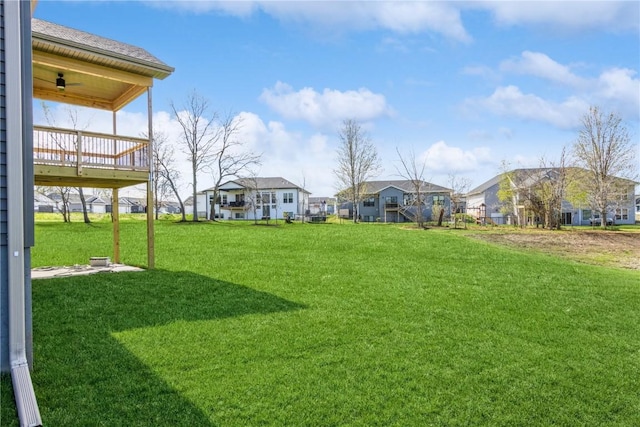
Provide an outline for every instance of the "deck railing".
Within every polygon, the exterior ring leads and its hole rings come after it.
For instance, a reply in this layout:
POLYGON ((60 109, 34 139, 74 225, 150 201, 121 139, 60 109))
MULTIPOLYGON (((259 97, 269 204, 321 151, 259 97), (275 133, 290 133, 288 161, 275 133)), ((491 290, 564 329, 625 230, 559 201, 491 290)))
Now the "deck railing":
POLYGON ((105 134, 92 132, 41 126, 34 126, 33 152, 34 156, 34 164, 74 167, 78 169, 78 175, 82 175, 82 167, 120 170, 128 170, 145 171, 149 170, 148 139, 105 134))

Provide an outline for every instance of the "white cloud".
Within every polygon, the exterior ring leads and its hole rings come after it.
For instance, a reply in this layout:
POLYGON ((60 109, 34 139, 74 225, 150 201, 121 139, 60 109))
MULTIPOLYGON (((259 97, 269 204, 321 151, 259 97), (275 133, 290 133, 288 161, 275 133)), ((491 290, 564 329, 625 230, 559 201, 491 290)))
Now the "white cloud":
POLYGON ((456 5, 445 2, 437 2, 339 1, 232 1, 184 0, 170 2, 162 1, 149 3, 157 7, 177 9, 194 13, 216 12, 244 18, 260 11, 284 22, 296 23, 329 33, 359 31, 382 29, 402 34, 414 34, 428 32, 438 33, 448 38, 467 43, 470 39, 461 21, 460 12, 456 5))
POLYGON ((558 63, 545 54, 537 52, 523 51, 519 59, 512 59, 504 61, 500 64, 500 70, 524 74, 531 75, 562 84, 574 87, 581 87, 586 84, 586 80, 572 73, 569 67, 558 63))
POLYGON ((546 122, 563 129, 571 128, 577 125, 581 116, 588 110, 589 103, 577 97, 571 97, 559 103, 545 100, 533 94, 525 94, 517 87, 512 85, 504 87, 498 87, 493 94, 485 98, 468 99, 465 103, 467 107, 477 110, 488 110, 501 116, 510 117, 516 117, 522 119, 546 122))
POLYGON ((640 4, 636 1, 530 1, 526 2, 510 1, 478 1, 467 3, 468 7, 489 10, 498 24, 507 26, 522 25, 535 25, 544 26, 546 31, 587 31, 596 29, 614 32, 619 31, 638 31, 640 27, 640 4))
POLYGON ((608 104, 612 102, 619 105, 621 110, 631 117, 638 119, 640 115, 640 79, 636 77, 637 73, 635 70, 614 68, 605 71, 599 76, 595 91, 596 97, 600 99, 608 104))
POLYGON ((390 110, 383 95, 374 93, 365 88, 343 92, 325 88, 322 93, 317 92, 312 88, 307 87, 295 92, 292 87, 282 82, 277 82, 273 89, 264 89, 259 99, 264 102, 272 109, 285 118, 305 121, 318 128, 335 128, 343 120, 349 118, 365 122, 390 114, 390 110))
POLYGON ((449 146, 445 141, 438 141, 421 154, 421 161, 425 161, 427 171, 431 172, 442 173, 470 172, 475 170, 484 164, 491 163, 491 153, 489 147, 477 147, 470 150, 466 150, 459 147, 449 146))
POLYGON ((262 154, 262 164, 255 172, 260 176, 281 176, 305 188, 318 196, 330 196, 334 194, 332 170, 335 162, 335 150, 329 145, 329 139, 326 135, 317 133, 309 136, 288 130, 283 123, 275 121, 265 123, 258 115, 248 112, 243 112, 238 115, 242 118, 243 127, 238 138, 247 143, 247 147, 253 152, 262 154))
POLYGON ((574 93, 562 99, 545 99, 533 94, 525 94, 515 85, 498 87, 493 94, 485 98, 468 99, 464 105, 468 110, 479 112, 487 110, 498 115, 545 122, 564 129, 573 127, 579 124, 579 119, 588 109, 588 105, 598 105, 604 108, 617 111, 625 118, 636 120, 640 113, 640 82, 636 70, 619 68, 605 69, 600 75, 593 77, 584 77, 573 73, 569 67, 559 63, 543 53, 524 51, 519 58, 503 61, 500 65, 500 71, 530 75, 562 85, 574 93))

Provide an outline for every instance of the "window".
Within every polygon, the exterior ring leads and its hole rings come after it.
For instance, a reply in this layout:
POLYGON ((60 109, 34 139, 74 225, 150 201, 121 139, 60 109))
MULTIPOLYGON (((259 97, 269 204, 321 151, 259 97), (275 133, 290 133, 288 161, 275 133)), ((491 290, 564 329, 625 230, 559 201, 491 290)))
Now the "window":
POLYGON ((363 206, 366 207, 374 207, 375 205, 375 198, 373 197, 368 197, 370 198, 365 198, 363 201, 363 206))
POLYGON ((592 211, 589 209, 583 209, 582 212, 582 217, 583 219, 587 219, 591 218, 592 214, 592 211))
POLYGON ((618 220, 627 220, 629 219, 629 215, 628 210, 627 208, 621 208, 623 209, 617 208, 615 212, 615 219, 618 220))
POLYGON ((445 204, 445 196, 439 195, 434 195, 433 198, 433 205, 436 206, 444 206, 445 204))
POLYGON ((262 203, 266 204, 270 203, 270 193, 264 192, 261 195, 261 199, 262 203))
POLYGON ((223 194, 225 195, 222 195, 222 204, 224 205, 228 204, 227 194, 223 194))
POLYGON ((236 212, 235 215, 235 219, 244 219, 244 213, 242 212, 236 212))
POLYGON ((390 203, 397 204, 398 202, 398 200, 397 196, 389 196, 385 197, 385 203, 390 203))
POLYGON ((283 193, 283 203, 293 203, 293 193, 291 192, 287 192, 289 193, 283 193))

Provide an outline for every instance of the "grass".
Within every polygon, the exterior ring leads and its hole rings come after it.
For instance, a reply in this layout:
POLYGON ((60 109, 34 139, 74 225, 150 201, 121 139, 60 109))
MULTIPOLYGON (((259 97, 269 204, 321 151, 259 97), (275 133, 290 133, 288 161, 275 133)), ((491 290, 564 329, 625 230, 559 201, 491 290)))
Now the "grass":
MULTIPOLYGON (((195 425, 228 426, 265 425, 398 425, 640 425, 640 389, 639 272, 582 265, 540 254, 519 252, 473 240, 451 230, 407 230, 394 226, 370 224, 295 224, 270 227, 231 222, 183 224, 160 221, 156 228, 157 271, 34 281, 35 390, 46 425, 195 425)), ((37 223, 33 266, 86 263, 89 256, 111 254, 111 224, 69 224, 37 223)), ((122 221, 123 262, 145 265, 145 222, 122 221)), ((2 426, 15 425, 9 379, 2 379, 2 426)))

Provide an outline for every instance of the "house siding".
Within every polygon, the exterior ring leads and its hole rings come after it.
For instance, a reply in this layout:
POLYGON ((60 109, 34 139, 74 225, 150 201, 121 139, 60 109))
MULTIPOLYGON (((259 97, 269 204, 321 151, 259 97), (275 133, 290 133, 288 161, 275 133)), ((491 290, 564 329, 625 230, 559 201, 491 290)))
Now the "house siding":
POLYGON ((33 204, 32 126, 31 49, 31 19, 30 2, 20 1, 20 16, 5 16, 5 0, 0 0, 0 370, 7 373, 10 369, 9 362, 9 343, 8 290, 9 286, 8 273, 8 212, 7 163, 7 127, 6 118, 8 114, 22 114, 23 200, 23 236, 25 248, 24 255, 25 294, 24 298, 25 308, 26 349, 29 364, 32 365, 31 287, 30 274, 30 248, 34 243, 33 204), (8 20, 20 20, 21 38, 22 99, 21 100, 22 110, 13 112, 7 110, 14 105, 15 100, 8 102, 6 88, 6 68, 7 64, 5 38, 5 24, 8 20))
POLYGON ((5 62, 4 25, 5 21, 4 6, 4 1, 0 1, 0 312, 1 316, 0 329, 0 370, 4 372, 9 371, 8 316, 8 271, 7 273, 8 261, 7 255, 8 247, 7 224, 7 180, 6 147, 6 95, 5 62))

